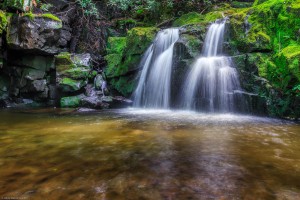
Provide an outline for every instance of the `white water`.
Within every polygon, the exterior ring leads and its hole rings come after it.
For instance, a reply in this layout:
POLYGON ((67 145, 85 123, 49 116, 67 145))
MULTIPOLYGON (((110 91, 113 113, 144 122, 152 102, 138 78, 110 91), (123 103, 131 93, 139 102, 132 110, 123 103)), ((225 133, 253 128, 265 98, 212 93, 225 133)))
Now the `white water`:
POLYGON ((139 82, 136 90, 134 94, 134 107, 160 108, 169 108, 170 104, 170 89, 171 75, 173 54, 173 50, 175 42, 179 39, 179 30, 173 28, 171 29, 166 29, 159 32, 153 44, 149 47, 144 56, 140 64, 143 68, 139 82))
POLYGON ((212 112, 216 111, 227 112, 231 112, 235 110, 234 92, 240 90, 240 85, 237 72, 233 65, 232 60, 228 57, 222 56, 222 49, 226 19, 222 21, 216 22, 211 25, 207 33, 203 48, 203 56, 197 59, 188 75, 184 84, 183 91, 182 105, 185 109, 194 110, 200 110, 212 112))

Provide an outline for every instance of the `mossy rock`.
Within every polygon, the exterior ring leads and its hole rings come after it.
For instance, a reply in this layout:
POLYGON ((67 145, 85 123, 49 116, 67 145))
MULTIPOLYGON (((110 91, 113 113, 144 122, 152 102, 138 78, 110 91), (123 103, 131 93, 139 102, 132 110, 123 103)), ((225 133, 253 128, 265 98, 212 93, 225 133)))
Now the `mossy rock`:
POLYGON ((84 79, 84 80, 90 78, 92 78, 92 74, 93 74, 91 70, 87 68, 81 67, 77 68, 74 68, 66 70, 61 73, 62 76, 77 80, 84 79))
POLYGON ((203 22, 203 15, 200 14, 195 12, 192 12, 185 14, 181 16, 181 17, 174 21, 173 26, 178 27, 184 26, 185 25, 194 24, 198 24, 202 22, 203 22))
POLYGON ((64 78, 60 80, 59 85, 62 91, 65 92, 76 92, 80 90, 85 86, 86 86, 88 81, 86 80, 75 80, 68 78, 64 78))
POLYGON ((129 96, 133 93, 137 83, 137 81, 133 75, 129 76, 124 76, 117 78, 111 79, 109 83, 113 88, 126 97, 131 97, 129 96))
POLYGON ((60 106, 63 108, 75 108, 80 106, 81 104, 81 100, 85 97, 82 95, 77 95, 79 96, 75 96, 65 97, 61 98, 60 102, 60 106))
POLYGON ((287 71, 290 71, 298 80, 300 83, 300 45, 291 45, 283 49, 282 50, 277 56, 276 60, 276 64, 280 67, 284 67, 287 66, 287 71))
POLYGON ((137 27, 130 30, 126 38, 122 37, 113 37, 109 38, 107 49, 108 55, 104 56, 108 64, 105 72, 108 78, 113 78, 125 75, 132 71, 136 69, 141 58, 141 56, 146 50, 154 39, 156 34, 159 29, 152 27, 137 27))
POLYGON ((155 27, 137 27, 128 31, 127 40, 126 51, 126 55, 140 54, 140 55, 144 53, 145 51, 153 41, 155 37, 155 36, 159 29, 155 27))
POLYGON ((109 37, 108 39, 107 48, 107 50, 106 48, 108 54, 123 54, 124 51, 126 47, 126 37, 109 37))

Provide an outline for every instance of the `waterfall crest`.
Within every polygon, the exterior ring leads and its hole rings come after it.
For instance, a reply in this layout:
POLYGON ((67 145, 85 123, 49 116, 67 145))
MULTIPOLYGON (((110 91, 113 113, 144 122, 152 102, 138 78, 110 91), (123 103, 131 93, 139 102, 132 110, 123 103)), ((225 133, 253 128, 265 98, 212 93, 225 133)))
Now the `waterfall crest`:
POLYGON ((174 28, 169 28, 171 29, 166 29, 159 32, 154 42, 148 49, 144 55, 139 66, 143 68, 139 82, 134 94, 134 107, 160 108, 169 108, 170 104, 170 89, 171 75, 173 55, 173 50, 175 42, 179 39, 179 30, 174 28))
POLYGON ((230 58, 228 57, 222 56, 222 49, 224 37, 224 33, 226 20, 220 20, 222 21, 217 21, 210 26, 205 39, 202 53, 203 57, 198 58, 192 67, 192 68, 188 74, 185 82, 183 88, 182 104, 183 108, 191 110, 198 110, 212 112, 218 111, 223 112, 231 112, 235 111, 235 101, 234 92, 240 90, 240 85, 237 72, 230 58))

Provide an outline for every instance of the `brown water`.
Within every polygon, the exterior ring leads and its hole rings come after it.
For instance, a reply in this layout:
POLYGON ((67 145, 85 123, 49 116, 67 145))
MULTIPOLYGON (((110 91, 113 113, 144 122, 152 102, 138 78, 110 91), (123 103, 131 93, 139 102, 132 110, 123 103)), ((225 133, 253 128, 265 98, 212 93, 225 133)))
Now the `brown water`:
POLYGON ((78 113, 65 110, 35 110, 31 111, 0 111, 0 199, 16 198, 21 199, 105 199, 109 200, 128 199, 152 199, 156 200, 189 199, 300 199, 300 125, 295 123, 271 119, 246 116, 224 115, 210 115, 180 112, 131 110, 120 110, 89 113, 78 113))

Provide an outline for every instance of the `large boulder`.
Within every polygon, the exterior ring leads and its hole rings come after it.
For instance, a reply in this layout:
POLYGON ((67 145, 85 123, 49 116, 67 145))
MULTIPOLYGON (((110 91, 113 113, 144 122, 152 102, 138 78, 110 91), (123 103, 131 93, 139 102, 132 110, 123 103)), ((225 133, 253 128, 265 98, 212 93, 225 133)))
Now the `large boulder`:
POLYGON ((8 48, 16 50, 21 50, 33 53, 46 54, 56 54, 60 52, 65 48, 67 44, 64 40, 70 40, 71 36, 62 31, 62 21, 57 17, 53 15, 49 14, 41 14, 37 15, 29 13, 24 15, 20 17, 16 15, 12 16, 8 25, 7 34, 7 40, 8 48), (68 35, 68 38, 65 36, 68 35))

